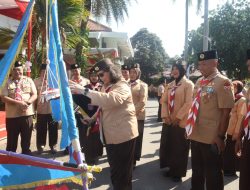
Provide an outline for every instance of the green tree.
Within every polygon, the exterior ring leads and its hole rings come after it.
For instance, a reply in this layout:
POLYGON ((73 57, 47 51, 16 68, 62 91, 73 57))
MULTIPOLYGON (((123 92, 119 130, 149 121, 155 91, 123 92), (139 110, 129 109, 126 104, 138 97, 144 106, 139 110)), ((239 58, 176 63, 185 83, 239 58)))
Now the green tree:
POLYGON ((149 32, 146 28, 142 28, 131 38, 131 42, 135 52, 134 58, 129 60, 129 62, 138 63, 139 63, 142 71, 142 79, 146 82, 148 81, 150 76, 159 72, 161 72, 166 65, 166 62, 168 58, 168 56, 165 51, 162 45, 162 43, 158 36, 154 34, 149 32))
MULTIPOLYGON (((227 71, 228 77, 242 79, 247 76, 246 61, 246 51, 250 46, 250 27, 249 23, 250 17, 250 7, 249 3, 243 0, 237 0, 232 3, 228 2, 224 5, 211 12, 210 21, 209 23, 210 27, 210 45, 211 49, 217 49, 219 55, 220 69, 227 71)), ((196 30, 197 31, 192 31, 189 35, 189 53, 193 52, 193 56, 189 57, 195 62, 196 53, 202 50, 202 40, 200 36, 200 31, 202 31, 203 25, 196 30)))

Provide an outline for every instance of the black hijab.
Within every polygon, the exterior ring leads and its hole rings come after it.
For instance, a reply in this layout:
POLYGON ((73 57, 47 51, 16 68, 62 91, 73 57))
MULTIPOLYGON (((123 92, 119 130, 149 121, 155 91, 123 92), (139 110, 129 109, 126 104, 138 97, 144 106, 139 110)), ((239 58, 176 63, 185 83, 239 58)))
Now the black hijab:
POLYGON ((184 65, 180 64, 176 64, 178 63, 174 64, 173 63, 172 69, 172 71, 174 67, 178 69, 179 73, 179 77, 176 79, 172 78, 175 80, 176 84, 177 85, 181 79, 182 79, 186 72, 185 67, 184 69, 184 65))

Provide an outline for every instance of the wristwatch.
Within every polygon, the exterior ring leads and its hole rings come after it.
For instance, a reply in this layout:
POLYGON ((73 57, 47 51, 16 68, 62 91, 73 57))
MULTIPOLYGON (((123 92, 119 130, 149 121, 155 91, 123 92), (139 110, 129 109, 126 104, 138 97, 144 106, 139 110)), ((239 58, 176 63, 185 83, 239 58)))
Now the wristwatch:
POLYGON ((88 94, 89 90, 89 88, 85 88, 84 91, 83 95, 86 96, 88 94))

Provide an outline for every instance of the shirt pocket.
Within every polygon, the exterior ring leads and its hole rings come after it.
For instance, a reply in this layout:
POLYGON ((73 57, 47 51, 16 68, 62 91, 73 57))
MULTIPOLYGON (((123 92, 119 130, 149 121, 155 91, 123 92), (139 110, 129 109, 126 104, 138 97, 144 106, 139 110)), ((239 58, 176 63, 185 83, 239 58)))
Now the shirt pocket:
POLYGON ((31 91, 31 87, 30 83, 24 83, 23 86, 23 92, 26 93, 30 93, 31 91))

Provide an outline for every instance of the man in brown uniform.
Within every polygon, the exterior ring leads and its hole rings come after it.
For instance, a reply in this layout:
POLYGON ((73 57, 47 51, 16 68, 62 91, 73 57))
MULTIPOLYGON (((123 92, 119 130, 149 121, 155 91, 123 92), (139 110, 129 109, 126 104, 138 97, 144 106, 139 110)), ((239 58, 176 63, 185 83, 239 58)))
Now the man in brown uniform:
POLYGON ((21 136, 21 146, 23 154, 31 154, 30 148, 30 144, 33 125, 33 120, 32 116, 34 115, 34 108, 32 103, 37 99, 37 93, 35 85, 31 78, 23 76, 23 68, 21 62, 15 62, 11 77, 7 82, 2 92, 3 100, 5 102, 6 112, 6 118, 7 140, 7 145, 6 150, 9 151, 16 152, 19 133, 21 136))
POLYGON ((36 139, 37 149, 39 153, 42 153, 46 144, 47 129, 49 133, 49 144, 51 151, 52 155, 56 153, 56 147, 58 136, 58 122, 55 122, 52 117, 52 113, 51 109, 50 102, 44 101, 43 103, 41 100, 41 93, 47 89, 48 87, 48 83, 46 73, 46 68, 47 64, 42 64, 41 67, 40 73, 40 77, 34 80, 38 93, 37 108, 37 121, 36 128, 37 132, 36 139))
POLYGON ((79 65, 77 64, 73 64, 70 66, 71 72, 71 80, 77 83, 78 84, 82 85, 83 86, 87 86, 85 85, 90 84, 90 81, 86 78, 85 78, 80 75, 81 73, 81 69, 79 65))
POLYGON ((220 190, 224 189, 223 179, 222 152, 225 147, 225 134, 228 126, 229 118, 229 114, 234 103, 233 87, 229 79, 219 73, 217 69, 218 61, 217 51, 213 50, 211 51, 206 51, 198 54, 199 65, 199 69, 202 73, 203 77, 197 81, 194 91, 194 96, 197 101, 197 97, 199 101, 198 113, 196 116, 197 118, 190 137, 191 141, 192 165, 192 190, 205 190, 204 186, 206 183, 206 190, 220 190))
MULTIPOLYGON (((240 162, 240 173, 239 190, 249 190, 250 186, 250 177, 249 179, 250 173, 250 135, 249 122, 250 106, 249 108, 250 102, 250 89, 248 89, 246 97, 247 101, 247 107, 248 107, 246 116, 242 126, 241 133, 242 134, 239 134, 236 144, 235 150, 238 155, 241 151, 240 162), (243 147, 242 145, 242 141, 244 135, 243 147)), ((248 72, 250 72, 250 49, 248 49, 247 52, 247 62, 248 72)))

